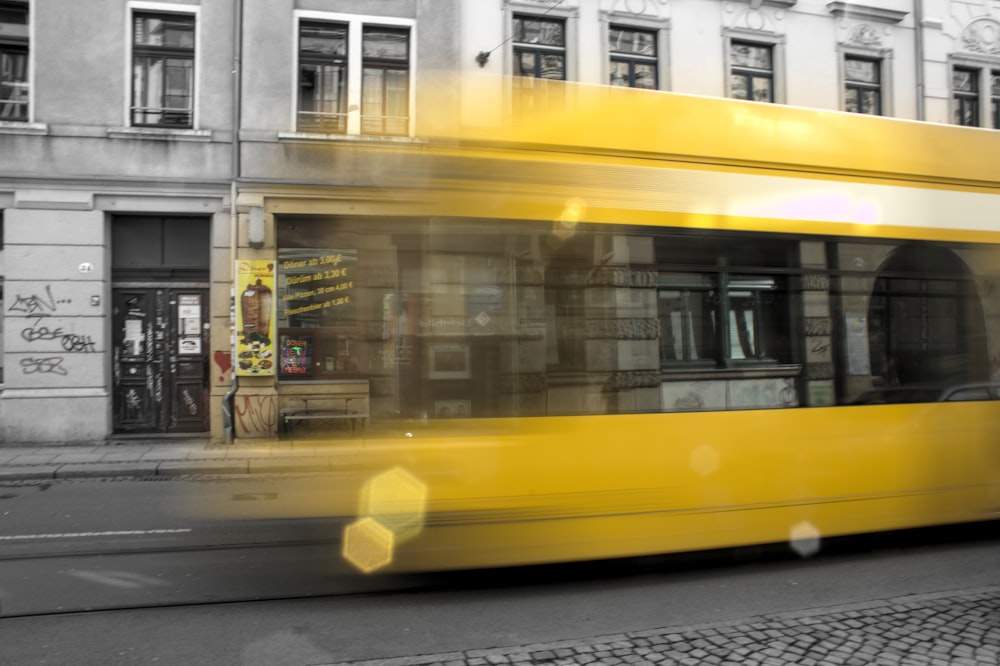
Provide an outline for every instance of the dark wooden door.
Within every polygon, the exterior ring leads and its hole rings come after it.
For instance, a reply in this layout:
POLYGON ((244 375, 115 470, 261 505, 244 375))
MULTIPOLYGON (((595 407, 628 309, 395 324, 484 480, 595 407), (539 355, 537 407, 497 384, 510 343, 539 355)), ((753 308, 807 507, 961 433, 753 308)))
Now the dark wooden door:
POLYGON ((209 426, 208 417, 207 290, 163 287, 114 288, 113 325, 114 428, 116 433, 160 433, 205 432, 209 426))

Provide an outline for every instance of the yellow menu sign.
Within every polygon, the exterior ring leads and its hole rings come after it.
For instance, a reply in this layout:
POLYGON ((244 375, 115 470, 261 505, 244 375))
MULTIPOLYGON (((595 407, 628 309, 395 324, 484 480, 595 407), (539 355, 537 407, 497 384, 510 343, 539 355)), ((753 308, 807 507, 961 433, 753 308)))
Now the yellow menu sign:
POLYGON ((238 376, 271 376, 275 375, 274 288, 274 262, 267 260, 242 260, 237 262, 236 333, 236 356, 233 365, 238 376))

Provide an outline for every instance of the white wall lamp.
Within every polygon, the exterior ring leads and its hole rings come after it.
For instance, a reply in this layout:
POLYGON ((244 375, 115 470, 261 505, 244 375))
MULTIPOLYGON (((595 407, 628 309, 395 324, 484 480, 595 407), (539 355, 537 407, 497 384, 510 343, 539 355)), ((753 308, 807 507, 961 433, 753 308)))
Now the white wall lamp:
POLYGON ((263 207, 257 206, 252 206, 249 212, 248 237, 248 241, 251 248, 259 249, 264 246, 266 232, 265 223, 265 212, 263 207))

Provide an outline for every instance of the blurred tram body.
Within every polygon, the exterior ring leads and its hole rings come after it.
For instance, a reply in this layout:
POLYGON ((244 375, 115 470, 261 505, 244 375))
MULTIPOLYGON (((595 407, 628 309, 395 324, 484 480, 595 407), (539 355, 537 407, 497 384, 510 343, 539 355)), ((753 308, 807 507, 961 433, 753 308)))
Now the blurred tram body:
POLYGON ((1000 133, 774 105, 595 87, 552 86, 542 100, 558 110, 519 116, 521 96, 503 127, 464 128, 411 151, 383 151, 385 181, 410 215, 324 220, 328 247, 357 247, 359 267, 378 253, 391 256, 397 277, 369 288, 368 301, 392 309, 393 330, 376 314, 355 344, 383 347, 372 383, 394 381, 390 397, 373 390, 367 425, 352 437, 331 436, 330 443, 357 471, 311 509, 353 518, 344 535, 344 555, 364 571, 482 567, 617 557, 783 541, 807 555, 833 535, 995 519, 1000 515, 1000 404, 995 387, 964 399, 894 404, 850 404, 872 388, 993 384, 1000 344, 1000 133))

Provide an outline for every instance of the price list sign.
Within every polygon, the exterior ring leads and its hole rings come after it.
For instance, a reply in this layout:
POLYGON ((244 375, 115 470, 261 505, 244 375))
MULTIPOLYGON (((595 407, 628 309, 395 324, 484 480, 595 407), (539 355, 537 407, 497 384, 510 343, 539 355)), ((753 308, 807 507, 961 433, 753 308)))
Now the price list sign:
POLYGON ((284 291, 282 298, 283 313, 290 327, 302 327, 306 328, 353 324, 355 299, 357 258, 355 250, 281 250, 279 264, 284 279, 284 291))

